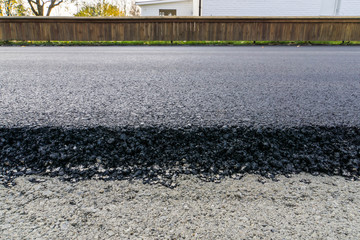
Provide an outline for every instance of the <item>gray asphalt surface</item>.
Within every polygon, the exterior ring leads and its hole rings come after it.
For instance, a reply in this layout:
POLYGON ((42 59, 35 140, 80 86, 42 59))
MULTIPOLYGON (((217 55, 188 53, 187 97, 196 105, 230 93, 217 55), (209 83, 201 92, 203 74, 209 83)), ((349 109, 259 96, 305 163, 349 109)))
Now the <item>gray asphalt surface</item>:
POLYGON ((220 125, 261 125, 284 126, 319 125, 333 126, 337 125, 352 126, 360 126, 360 47, 284 47, 256 46, 254 47, 24 47, 0 47, 0 126, 5 127, 36 126, 88 126, 161 125, 172 126, 199 125, 203 126, 220 125))

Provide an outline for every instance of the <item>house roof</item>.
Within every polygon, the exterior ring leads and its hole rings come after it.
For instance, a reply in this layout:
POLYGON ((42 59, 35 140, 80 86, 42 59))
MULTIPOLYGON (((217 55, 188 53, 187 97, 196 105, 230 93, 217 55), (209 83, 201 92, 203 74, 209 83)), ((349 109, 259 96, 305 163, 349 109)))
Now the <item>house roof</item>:
POLYGON ((185 0, 138 0, 134 3, 137 5, 143 5, 160 4, 165 3, 180 2, 187 1, 185 0))

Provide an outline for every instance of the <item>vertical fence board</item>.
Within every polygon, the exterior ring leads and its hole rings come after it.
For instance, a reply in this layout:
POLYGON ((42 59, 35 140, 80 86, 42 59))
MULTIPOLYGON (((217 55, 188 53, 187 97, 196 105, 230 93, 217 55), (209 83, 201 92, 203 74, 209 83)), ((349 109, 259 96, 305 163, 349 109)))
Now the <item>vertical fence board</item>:
POLYGON ((5 23, 1 23, 0 21, 0 40, 5 40, 6 39, 5 36, 5 25, 4 27, 5 23))
POLYGON ((179 27, 178 22, 174 22, 172 26, 172 38, 174 41, 178 41, 179 37, 179 27))
POLYGON ((348 29, 351 29, 346 33, 350 35, 349 36, 347 40, 348 41, 350 41, 354 39, 360 39, 360 24, 356 24, 353 23, 349 24, 348 29))
POLYGON ((15 40, 17 36, 16 35, 16 24, 12 23, 10 23, 9 30, 8 29, 9 35, 12 37, 10 38, 15 38, 15 40))
MULTIPOLYGON (((38 40, 37 35, 38 33, 39 35, 39 31, 36 27, 36 23, 31 22, 26 24, 27 26, 26 36, 25 38, 29 40, 36 40, 34 41, 38 40)), ((17 40, 15 39, 10 39, 13 40, 17 40)))

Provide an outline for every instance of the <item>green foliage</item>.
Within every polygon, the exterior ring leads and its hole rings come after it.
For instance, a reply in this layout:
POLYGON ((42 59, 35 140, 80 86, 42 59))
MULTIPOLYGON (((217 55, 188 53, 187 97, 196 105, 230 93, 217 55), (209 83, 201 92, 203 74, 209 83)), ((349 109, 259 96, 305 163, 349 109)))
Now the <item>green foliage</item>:
POLYGON ((92 5, 86 4, 81 8, 79 12, 74 15, 74 16, 81 17, 116 17, 125 16, 125 12, 121 11, 119 7, 110 3, 105 0, 103 0, 95 4, 92 5))
POLYGON ((146 45, 144 46, 153 45, 198 45, 221 46, 246 46, 257 45, 261 46, 282 45, 288 46, 311 45, 360 45, 360 41, 325 41, 321 42, 297 41, 256 41, 255 43, 252 41, 171 41, 108 41, 0 41, 0 46, 124 46, 128 45, 132 46, 137 45, 146 45))
POLYGON ((0 0, 0 16, 25 16, 29 14, 29 9, 27 9, 24 5, 22 0, 0 0))

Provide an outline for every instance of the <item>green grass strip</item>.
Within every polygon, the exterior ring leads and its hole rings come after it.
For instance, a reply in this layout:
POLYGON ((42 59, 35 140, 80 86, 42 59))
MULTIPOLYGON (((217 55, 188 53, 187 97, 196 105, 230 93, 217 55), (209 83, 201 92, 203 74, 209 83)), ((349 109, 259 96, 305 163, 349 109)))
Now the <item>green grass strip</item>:
POLYGON ((296 45, 360 45, 360 41, 0 41, 0 46, 138 46, 143 45, 147 46, 176 45, 204 46, 208 45, 213 46, 237 46, 260 45, 287 45, 291 46, 296 45))

